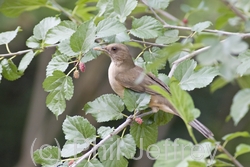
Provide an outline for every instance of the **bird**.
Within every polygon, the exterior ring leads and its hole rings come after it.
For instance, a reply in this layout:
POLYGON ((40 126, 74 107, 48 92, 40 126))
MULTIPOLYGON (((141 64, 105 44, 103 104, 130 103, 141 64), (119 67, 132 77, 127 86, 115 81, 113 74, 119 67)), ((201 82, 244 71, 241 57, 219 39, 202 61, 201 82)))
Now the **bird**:
MULTIPOLYGON (((152 96, 148 105, 152 110, 152 111, 156 112, 159 110, 176 115, 177 116, 181 117, 177 110, 173 106, 167 99, 160 94, 149 88, 149 86, 154 85, 158 85, 167 92, 171 94, 169 87, 152 73, 146 73, 144 69, 136 65, 135 64, 131 55, 129 49, 126 45, 119 43, 113 43, 106 46, 100 47, 95 47, 94 50, 101 51, 107 54, 111 58, 111 62, 108 71, 108 77, 112 90, 122 98, 123 98, 124 94, 124 90, 127 89, 140 93, 146 93, 152 96)), ((192 126, 192 127, 199 131, 204 137, 209 138, 213 138, 213 133, 204 125, 196 119, 188 123, 192 126)))

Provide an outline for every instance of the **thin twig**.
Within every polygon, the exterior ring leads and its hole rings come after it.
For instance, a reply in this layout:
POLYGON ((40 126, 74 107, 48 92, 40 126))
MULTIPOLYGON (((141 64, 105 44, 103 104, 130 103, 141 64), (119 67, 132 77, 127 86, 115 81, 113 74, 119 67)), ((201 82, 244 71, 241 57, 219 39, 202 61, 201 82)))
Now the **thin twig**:
MULTIPOLYGON (((250 38, 250 33, 237 33, 224 31, 218 30, 217 30, 206 29, 202 31, 206 32, 215 33, 217 34, 230 36, 228 35, 236 35, 241 37, 242 38, 250 38)), ((179 30, 192 31, 192 28, 188 27, 181 26, 177 26, 166 24, 168 25, 164 25, 164 28, 178 29, 179 30)))
POLYGON ((167 12, 160 9, 154 9, 148 5, 146 1, 144 0, 142 0, 143 3, 150 8, 150 9, 156 17, 157 18, 164 24, 168 24, 156 13, 159 13, 166 18, 175 22, 177 22, 181 25, 184 25, 179 19, 167 12))
POLYGON ((226 0, 222 0, 222 2, 226 5, 239 17, 245 22, 248 20, 247 17, 245 17, 241 11, 237 9, 234 5, 226 0))
POLYGON ((243 167, 243 165, 235 158, 223 147, 220 145, 219 146, 219 150, 220 150, 226 154, 237 167, 243 167))
POLYGON ((163 44, 158 44, 149 42, 143 41, 132 39, 130 41, 136 42, 149 45, 162 47, 168 46, 163 44))
POLYGON ((167 24, 154 10, 151 6, 147 5, 147 3, 143 0, 142 2, 147 6, 149 7, 150 11, 154 14, 156 18, 160 20, 163 24, 167 24))
POLYGON ((135 117, 139 118, 146 117, 144 116, 150 115, 156 113, 156 112, 152 110, 153 111, 149 111, 141 114, 135 117))
POLYGON ((128 117, 124 123, 123 123, 117 128, 109 135, 107 136, 103 139, 89 151, 82 156, 69 167, 75 167, 85 159, 89 157, 89 155, 90 155, 95 152, 98 148, 110 138, 114 135, 118 134, 120 132, 126 127, 133 121, 133 117, 132 115, 128 117))
MULTIPOLYGON (((33 51, 40 50, 43 48, 38 48, 36 49, 29 49, 16 52, 4 54, 0 54, 0 57, 8 57, 20 55, 27 53, 33 50, 33 51)), ((44 47, 44 49, 53 48, 57 46, 58 45, 52 45, 44 47)))
POLYGON ((184 26, 184 25, 179 19, 167 12, 160 9, 157 9, 155 10, 163 16, 175 22, 177 22, 181 25, 184 26))
POLYGON ((69 18, 70 18, 70 20, 74 21, 76 23, 80 24, 81 22, 77 19, 69 12, 66 10, 61 6, 54 0, 50 0, 51 4, 61 11, 63 13, 69 18))
POLYGON ((186 60, 193 57, 194 56, 199 54, 209 49, 210 47, 211 46, 207 46, 205 47, 204 47, 193 52, 185 56, 178 59, 172 63, 172 67, 168 75, 169 79, 170 78, 173 76, 174 72, 179 64, 185 60, 186 60))

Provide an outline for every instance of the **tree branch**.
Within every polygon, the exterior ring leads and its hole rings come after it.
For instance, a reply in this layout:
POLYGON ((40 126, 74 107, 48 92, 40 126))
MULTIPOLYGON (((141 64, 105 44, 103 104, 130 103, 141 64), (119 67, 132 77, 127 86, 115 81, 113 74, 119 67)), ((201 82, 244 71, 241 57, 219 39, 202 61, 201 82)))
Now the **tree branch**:
MULTIPOLYGON (((202 31, 206 32, 215 33, 221 35, 225 35, 229 36, 230 35, 237 35, 241 37, 242 38, 250 38, 250 33, 237 33, 224 31, 218 30, 216 30, 206 29, 202 31)), ((168 24, 163 26, 165 27, 163 28, 168 28, 182 30, 191 31, 193 30, 189 27, 179 26, 170 25, 168 24)))
POLYGON ((155 46, 164 47, 168 46, 169 45, 159 44, 149 42, 143 41, 132 39, 129 41, 136 42, 149 45, 155 46))
POLYGON ((226 5, 239 17, 245 22, 248 20, 247 17, 244 16, 241 11, 237 9, 234 5, 226 0, 222 0, 222 2, 226 5))
MULTIPOLYGON (((43 48, 38 48, 36 49, 29 49, 16 52, 4 54, 0 54, 0 57, 10 57, 16 55, 21 55, 29 52, 33 50, 33 51, 40 50, 43 48)), ((46 49, 55 47, 58 45, 54 44, 56 45, 52 45, 44 47, 43 49, 46 49)))
POLYGON ((155 12, 161 13, 160 14, 166 18, 175 22, 177 22, 181 25, 184 25, 179 19, 172 15, 167 12, 160 9, 154 9, 148 5, 146 1, 148 0, 142 0, 142 4, 143 2, 146 6, 150 7, 149 8, 153 13, 156 17, 157 18, 164 24, 168 24, 155 12))
POLYGON ((209 49, 210 47, 211 46, 208 46, 204 47, 193 52, 185 56, 178 59, 172 63, 172 67, 168 75, 169 79, 170 78, 173 76, 174 72, 179 64, 184 61, 203 52, 209 49))
POLYGON ((82 156, 69 167, 75 167, 85 159, 87 158, 93 153, 104 143, 110 138, 114 135, 118 134, 120 132, 126 127, 133 121, 133 117, 132 115, 128 117, 124 123, 123 123, 117 128, 109 135, 103 139, 97 144, 89 151, 82 156))
POLYGON ((173 22, 178 22, 179 24, 183 26, 184 25, 179 19, 167 12, 160 9, 157 9, 155 10, 163 16, 169 19, 170 20, 175 21, 173 22))
POLYGON ((219 144, 219 149, 227 155, 234 164, 238 167, 243 167, 243 165, 235 158, 223 147, 220 145, 219 144))

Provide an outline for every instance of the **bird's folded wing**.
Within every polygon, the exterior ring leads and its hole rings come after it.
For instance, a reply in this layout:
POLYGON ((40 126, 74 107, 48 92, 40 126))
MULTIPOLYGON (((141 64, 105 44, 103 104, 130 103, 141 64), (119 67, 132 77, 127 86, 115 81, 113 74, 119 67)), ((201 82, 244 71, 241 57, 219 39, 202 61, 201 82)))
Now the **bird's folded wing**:
POLYGON ((168 86, 163 83, 162 81, 152 74, 151 73, 147 74, 145 74, 143 69, 140 67, 136 66, 136 67, 118 74, 115 78, 118 83, 119 81, 119 84, 136 92, 144 92, 152 95, 159 94, 148 87, 151 85, 157 85, 161 87, 165 90, 170 93, 168 86), (124 77, 125 76, 127 77, 124 77))

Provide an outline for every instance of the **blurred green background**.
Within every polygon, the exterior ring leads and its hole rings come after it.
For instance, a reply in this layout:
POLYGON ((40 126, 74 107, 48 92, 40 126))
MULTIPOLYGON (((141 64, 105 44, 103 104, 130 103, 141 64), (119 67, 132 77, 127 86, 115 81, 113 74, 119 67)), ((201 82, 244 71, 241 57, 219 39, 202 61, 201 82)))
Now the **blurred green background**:
MULTIPOLYGON (((36 57, 26 71, 24 76, 17 80, 12 82, 2 79, 0 86, 0 166, 10 167, 14 166, 19 167, 24 167, 35 166, 32 162, 30 153, 45 144, 56 145, 55 137, 62 146, 65 142, 61 127, 63 121, 66 115, 84 115, 82 109, 85 103, 92 100, 105 93, 113 93, 109 85, 107 77, 107 71, 110 61, 107 56, 101 56, 97 59, 91 62, 87 63, 87 68, 85 73, 81 73, 80 79, 74 81, 75 87, 74 96, 67 104, 66 112, 60 116, 57 121, 55 117, 46 107, 45 102, 47 93, 42 90, 42 83, 45 78, 46 67, 54 51, 53 49, 49 49, 36 57)), ((212 94, 211 95, 209 87, 195 90, 190 93, 193 98, 196 107, 200 109, 202 114, 199 119, 202 122, 214 132, 217 140, 221 140, 221 137, 232 132, 245 130, 250 131, 249 116, 249 112, 236 128, 231 121, 225 123, 225 119, 229 113, 233 97, 239 89, 236 83, 232 83, 212 94)), ((22 13, 18 18, 9 18, 0 13, 0 32, 14 30, 17 26, 21 26, 22 30, 9 46, 12 52, 27 49, 25 42, 32 34, 33 27, 42 19, 48 16, 54 16, 59 13, 46 8, 41 8, 34 11, 22 13)), ((174 118, 170 123, 164 126, 159 129, 159 139, 164 139, 169 138, 173 141, 176 137, 191 140, 183 123, 179 118, 174 118)), ((205 6, 209 9, 205 11, 199 11, 190 15, 188 24, 192 25, 199 22, 208 20, 214 23, 219 16, 219 9, 224 5, 217 0, 210 0, 205 6)), ((180 9, 180 4, 184 3, 196 7, 200 2, 200 0, 174 0, 168 8, 167 11, 181 20, 185 14, 180 9)), ((140 166, 151 167, 154 162, 143 157, 143 159, 130 163, 130 166, 140 166)), ((233 153, 237 145, 242 142, 250 144, 250 140, 240 138, 231 142, 227 147, 229 151, 233 153)), ((76 1, 59 0, 58 3, 65 7, 72 9, 76 1)), ((239 159, 246 167, 250 163, 249 154, 238 157, 239 159)), ((101 126, 93 119, 88 115, 86 116, 95 127, 101 126)), ((237 31, 237 27, 227 26, 223 28, 228 31, 237 31)), ((0 46, 0 54, 7 53, 5 46, 0 46)), ((201 135, 195 132, 199 141, 203 139, 201 135)), ((20 55, 14 59, 14 62, 20 62, 20 55)), ((138 52, 138 50, 132 50, 134 57, 138 52)), ((114 122, 114 125, 108 126, 116 126, 121 122, 114 122)), ((62 14, 61 19, 67 19, 62 14)), ((168 69, 164 73, 168 74, 168 69)))

